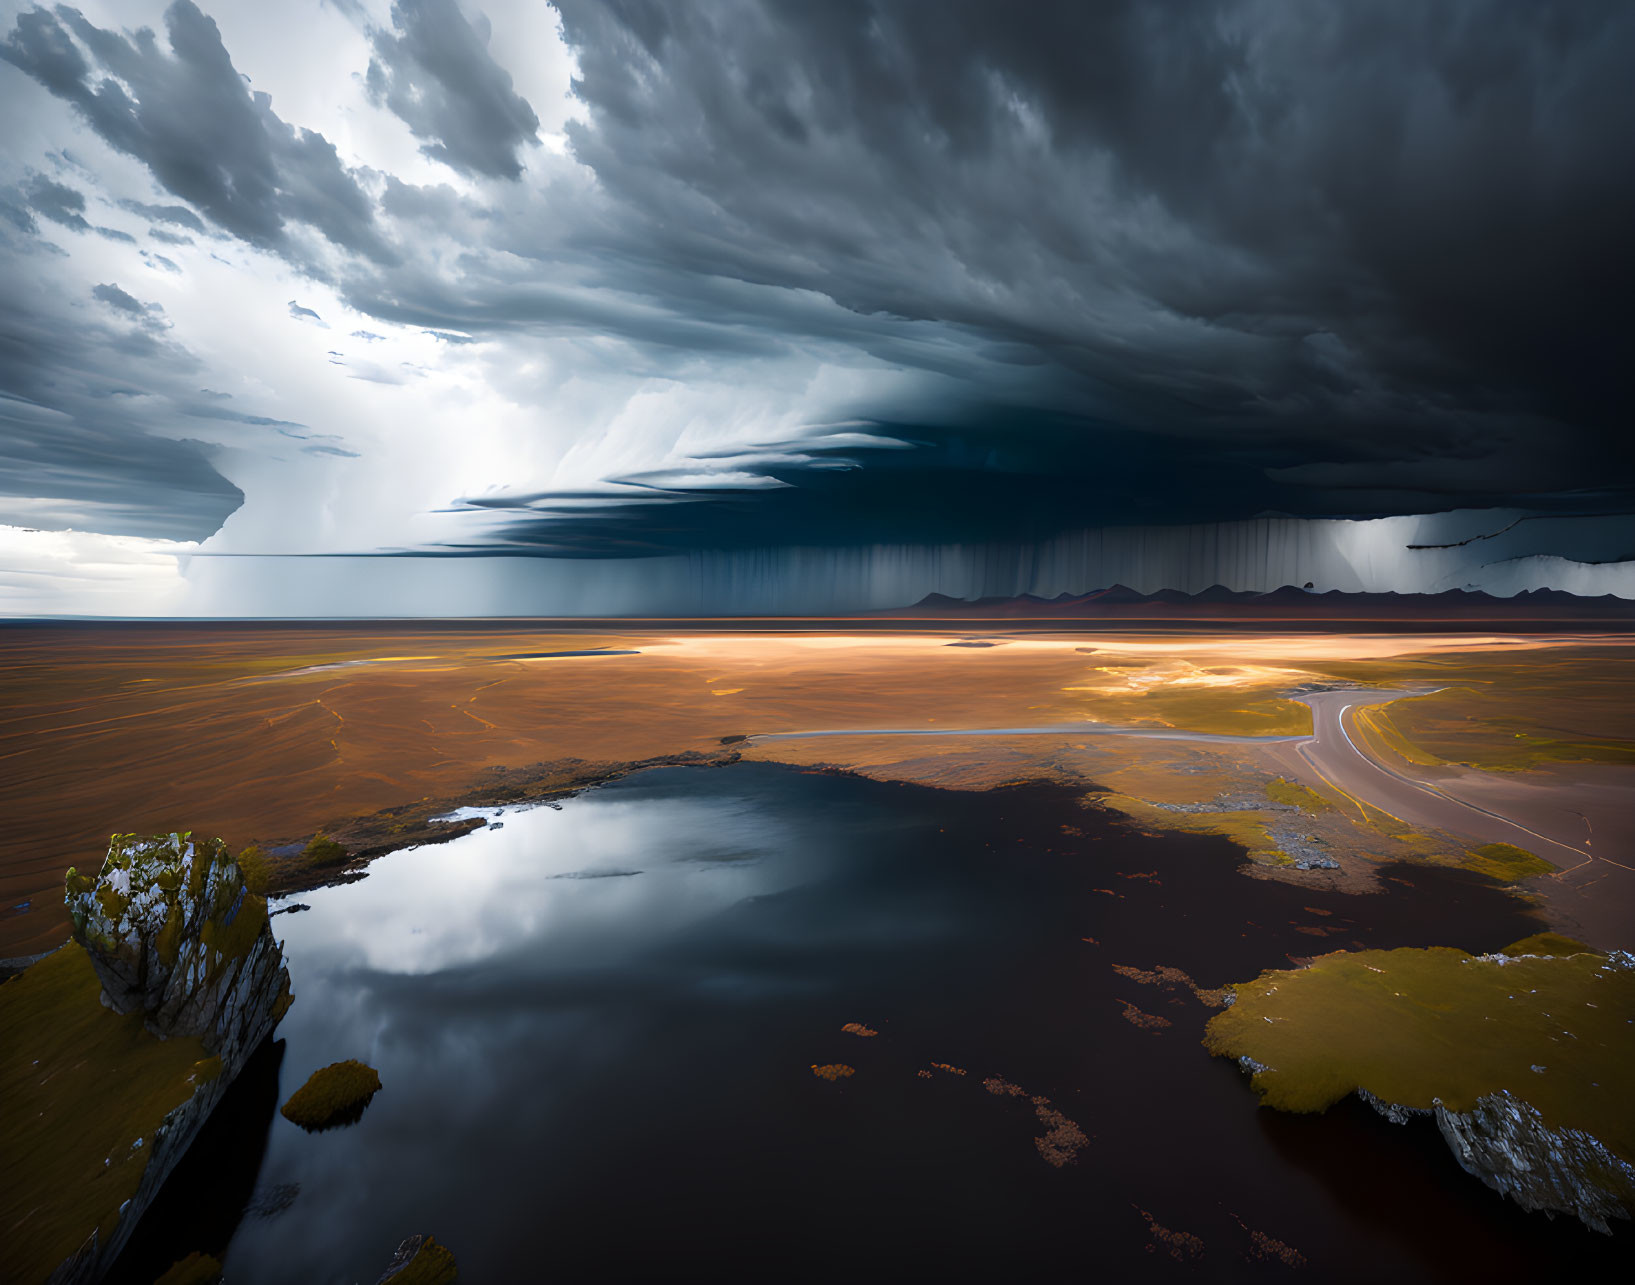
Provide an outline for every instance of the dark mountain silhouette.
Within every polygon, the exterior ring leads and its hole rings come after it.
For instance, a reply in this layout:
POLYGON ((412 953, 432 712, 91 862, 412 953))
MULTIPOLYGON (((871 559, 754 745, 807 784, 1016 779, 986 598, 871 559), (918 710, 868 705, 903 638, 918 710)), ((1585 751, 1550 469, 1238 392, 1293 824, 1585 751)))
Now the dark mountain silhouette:
POLYGON ((1079 594, 1062 594, 1050 599, 1029 595, 962 600, 933 592, 914 605, 873 613, 882 616, 959 619, 1218 619, 1251 621, 1256 619, 1369 620, 1417 622, 1452 621, 1596 620, 1635 622, 1635 602, 1610 595, 1584 597, 1549 589, 1528 591, 1506 598, 1475 590, 1453 589, 1433 594, 1319 592, 1290 585, 1265 593, 1234 591, 1218 584, 1193 595, 1168 589, 1148 594, 1117 584, 1079 594))

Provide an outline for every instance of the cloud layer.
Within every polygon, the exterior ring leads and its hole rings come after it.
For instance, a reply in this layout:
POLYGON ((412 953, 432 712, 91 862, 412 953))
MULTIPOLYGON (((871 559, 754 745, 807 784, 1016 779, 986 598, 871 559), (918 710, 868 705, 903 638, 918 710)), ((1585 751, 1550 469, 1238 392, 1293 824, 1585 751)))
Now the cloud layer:
POLYGON ((365 79, 372 101, 386 106, 409 126, 425 154, 461 173, 515 180, 522 175, 519 151, 536 140, 539 121, 530 105, 515 92, 510 74, 493 61, 488 52, 491 30, 485 18, 470 22, 452 0, 400 0, 392 8, 394 31, 378 30, 373 35, 374 54, 365 79))
POLYGON ((1232 521, 1266 513, 1353 518, 1500 506, 1522 513, 1599 515, 1600 557, 1627 557, 1635 486, 1621 378, 1632 345, 1627 227, 1635 224, 1635 12, 1615 2, 1549 6, 1470 0, 1429 7, 1215 0, 1175 11, 1139 4, 915 4, 560 0, 555 12, 514 0, 336 0, 298 21, 237 0, 151 9, 24 8, 0 26, 0 106, 17 126, 0 171, 0 265, 13 289, 0 328, 0 521, 206 543, 206 553, 504 552, 583 557, 726 549, 1044 541, 1085 527, 1232 521))
POLYGON ((1624 427, 1618 374, 1632 344, 1627 300, 1635 269, 1621 230, 1635 211, 1634 91, 1623 70, 1635 45, 1635 16, 1625 6, 1195 4, 1179 14, 1145 5, 947 5, 931 23, 914 6, 582 4, 563 0, 591 120, 571 129, 576 151, 627 210, 645 213, 639 239, 691 270, 819 290, 853 311, 942 323, 982 335, 997 356, 1036 370, 1028 401, 1074 415, 1081 438, 1107 424, 1182 441, 1206 478, 1226 459, 1266 468, 1283 504, 1310 511, 1409 508, 1460 495, 1489 499, 1630 487, 1631 461, 1612 452, 1624 427))

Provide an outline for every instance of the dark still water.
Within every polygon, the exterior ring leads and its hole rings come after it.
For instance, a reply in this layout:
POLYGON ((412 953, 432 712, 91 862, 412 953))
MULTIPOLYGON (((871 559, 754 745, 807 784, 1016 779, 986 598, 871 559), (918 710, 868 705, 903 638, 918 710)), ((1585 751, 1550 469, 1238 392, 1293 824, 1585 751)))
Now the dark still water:
POLYGON ((1319 1280, 1561 1280, 1627 1254, 1631 1243, 1521 1212, 1458 1171, 1431 1126, 1394 1127, 1361 1108, 1296 1119, 1259 1111, 1242 1075, 1198 1044, 1208 1012, 1186 989, 1144 984, 1112 966, 1180 968, 1207 988, 1334 947, 1445 944, 1492 950, 1539 928, 1519 902, 1463 875, 1398 867, 1380 895, 1346 898, 1241 877, 1225 840, 1138 836, 1046 786, 968 795, 748 764, 647 772, 551 807, 504 811, 500 828, 379 860, 362 882, 301 895, 311 910, 277 917, 298 996, 273 1045, 244 1077, 134 1243, 122 1269, 144 1283, 193 1248, 220 1254, 230 1282, 373 1282, 402 1237, 428 1231, 457 1252, 465 1280, 1101 1280, 1281 1278, 1292 1250, 1319 1280), (357 1125, 309 1135, 272 1112, 317 1067, 352 1056, 378 1067, 384 1087, 357 1125), (830 1082, 811 1070, 837 1063, 856 1073, 830 1082))

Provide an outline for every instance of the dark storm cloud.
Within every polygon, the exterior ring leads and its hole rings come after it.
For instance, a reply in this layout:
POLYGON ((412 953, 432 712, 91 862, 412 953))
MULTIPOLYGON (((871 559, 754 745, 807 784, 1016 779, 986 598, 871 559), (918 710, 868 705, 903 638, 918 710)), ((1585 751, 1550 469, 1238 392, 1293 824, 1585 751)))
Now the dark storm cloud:
POLYGON ((166 223, 182 227, 194 232, 202 233, 206 230, 198 216, 184 206, 153 204, 127 199, 120 202, 121 207, 138 214, 155 223, 166 223))
POLYGON ((162 436, 199 396, 188 383, 198 363, 166 338, 163 309, 143 302, 112 282, 93 288, 94 308, 32 289, 0 314, 0 520, 32 526, 33 506, 48 501, 56 521, 82 529, 176 539, 203 539, 242 502, 242 494, 215 469, 208 444, 162 436))
MULTIPOLYGON (((569 125, 573 146, 620 208, 622 222, 601 235, 636 264, 819 291, 860 314, 943 323, 980 336, 1039 377, 1012 413, 962 412, 939 433, 1003 452, 1025 433, 1044 456, 1039 485, 1103 452, 1105 468, 1056 520, 1124 518, 1132 489, 1168 510, 1259 507, 1345 514, 1496 503, 1605 508, 1635 491, 1621 373, 1634 349, 1628 305, 1635 269, 1625 230, 1635 224, 1635 10, 1620 4, 1277 5, 999 4, 736 3, 700 6, 562 0, 591 126, 569 125), (1129 451, 1131 432, 1170 446, 1129 451)), ((938 447, 925 457, 927 495, 959 481, 959 470, 937 466, 938 447)), ((870 469, 846 483, 864 493, 870 469)))
MULTIPOLYGON (((650 555, 692 548, 748 549, 781 545, 818 546, 1041 541, 1072 527, 1227 522, 1274 511, 1327 517, 1334 492, 1284 483, 1278 467, 1297 457, 1288 447, 1261 445, 1225 450, 1194 446, 1198 459, 1177 461, 1175 442, 1153 431, 999 406, 968 407, 929 423, 874 421, 855 426, 894 445, 825 445, 822 438, 772 445, 790 454, 752 467, 755 474, 785 484, 778 489, 740 484, 669 484, 662 474, 629 474, 611 480, 616 486, 590 496, 543 493, 467 499, 465 506, 509 515, 504 537, 513 552, 560 556, 650 555), (562 503, 593 499, 591 508, 562 503)), ((1389 490, 1353 498, 1353 507, 1369 513, 1434 512, 1468 504, 1468 488, 1445 486, 1422 470, 1389 490)), ((1540 513, 1581 511, 1585 497, 1551 491, 1547 475, 1535 489, 1518 493, 1517 500, 1540 513)), ((1605 547, 1629 547, 1635 525, 1628 517, 1601 524, 1605 547)))
POLYGON ((45 218, 76 231, 89 231, 91 226, 84 217, 86 203, 84 195, 75 189, 55 182, 43 176, 35 176, 27 188, 26 197, 30 207, 45 218))
POLYGON ((1239 516, 1246 503, 1263 505, 1272 493, 1252 459, 1218 472, 1218 498, 1196 497, 1178 507, 1161 440, 1136 431, 1023 421, 1014 409, 1004 413, 1004 431, 976 416, 968 430, 933 424, 877 422, 859 426, 884 442, 825 445, 824 438, 769 444, 769 451, 782 453, 754 470, 785 485, 771 491, 762 486, 676 487, 661 472, 623 476, 621 490, 584 495, 541 494, 467 500, 469 507, 512 515, 505 534, 514 551, 562 556, 647 555, 687 548, 902 544, 1043 539, 1059 531, 1063 512, 1082 511, 1086 496, 1102 494, 1106 475, 1117 475, 1125 488, 1116 505, 1101 504, 1097 521, 1116 523, 1177 520, 1213 521, 1239 516), (594 507, 562 510, 563 500, 595 500, 594 507))
MULTIPOLYGON (((0 55, 75 107, 107 144, 144 162, 165 189, 196 207, 219 227, 251 243, 298 258, 285 226, 292 221, 314 227, 335 245, 383 264, 396 258, 375 224, 373 203, 323 135, 287 124, 274 113, 268 95, 252 92, 233 66, 215 23, 189 0, 177 0, 165 13, 168 53, 147 28, 129 36, 97 27, 71 7, 20 13, 0 55)), ((189 227, 190 212, 180 207, 163 207, 173 221, 189 227)))
POLYGON ((378 319, 448 334, 467 334, 487 337, 589 334, 613 335, 647 347, 718 356, 752 356, 784 351, 788 336, 740 316, 722 316, 709 303, 707 283, 688 291, 689 282, 634 273, 617 283, 628 288, 617 290, 539 275, 519 277, 514 263, 484 261, 471 255, 457 280, 411 267, 387 275, 354 277, 348 284, 346 298, 351 306, 378 319), (660 290, 678 292, 674 300, 652 297, 660 290), (681 308, 683 290, 689 307, 681 308))
POLYGON ((38 224, 27 208, 12 196, 0 191, 0 218, 20 232, 33 233, 38 230, 38 224))
POLYGON ((496 64, 488 50, 490 33, 485 18, 474 28, 453 0, 397 0, 392 9, 394 31, 373 33, 374 52, 365 78, 371 97, 402 119, 421 142, 423 153, 465 174, 516 180, 522 169, 519 151, 536 138, 539 121, 530 105, 514 90, 511 75, 496 64))
POLYGON ((95 286, 92 291, 93 297, 110 306, 129 315, 140 318, 147 316, 147 307, 141 303, 133 296, 116 285, 106 283, 95 286))
MULTIPOLYGON (((10 498, 50 497, 61 524, 105 533, 173 539, 204 539, 243 501, 243 494, 216 471, 209 458, 212 448, 202 442, 135 436, 104 421, 64 417, 0 393, 0 520, 17 525, 35 525, 31 509, 13 510, 10 498)), ((8 322, 0 321, 0 349, 10 348, 13 339, 8 322)))
MULTIPOLYGON (((22 13, 0 54, 80 114, 110 146, 141 160, 178 205, 122 201, 160 243, 210 229, 277 252, 369 317, 424 331, 495 373, 496 386, 541 355, 613 380, 745 388, 823 366, 869 391, 816 412, 906 444, 758 442, 676 473, 664 428, 632 445, 620 501, 563 511, 548 494, 476 501, 514 517, 512 547, 578 553, 754 544, 1029 538, 1072 527, 1226 519, 1264 512, 1356 516, 1494 504, 1553 514, 1635 508, 1635 454, 1625 446, 1635 203, 1635 8, 1605 0, 1550 6, 1503 0, 1410 4, 1201 0, 1194 4, 722 0, 708 5, 560 0, 588 122, 567 126, 578 168, 545 153, 523 168, 540 123, 489 50, 486 21, 450 0, 400 0, 389 31, 370 30, 366 92, 407 124, 427 155, 485 183, 472 192, 347 169, 324 137, 289 125, 238 74, 211 18, 182 0, 166 11, 164 36, 101 30, 68 7, 22 13)), ((72 412, 111 433, 112 376, 63 337, 58 403, 79 370, 91 388, 72 412)), ((27 185, 0 198, 0 219, 24 235, 86 206, 37 207, 27 185)), ((158 321, 127 312, 106 343, 127 356, 143 343, 181 370, 158 321)), ((422 372, 358 363, 354 377, 399 383, 422 372)), ((200 413, 166 384, 172 415, 200 413)))

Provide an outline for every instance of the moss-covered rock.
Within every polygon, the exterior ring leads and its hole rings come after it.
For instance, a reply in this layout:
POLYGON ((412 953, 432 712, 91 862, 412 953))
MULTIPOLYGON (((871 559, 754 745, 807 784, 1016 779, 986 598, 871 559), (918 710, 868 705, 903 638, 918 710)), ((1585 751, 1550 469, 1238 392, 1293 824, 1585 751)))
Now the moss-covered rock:
POLYGON ((140 1012, 153 1034, 197 1036, 236 1068, 269 1028, 269 1015, 283 1003, 289 984, 279 948, 269 932, 266 899, 252 890, 242 868, 223 842, 195 840, 189 833, 154 836, 114 835, 100 873, 93 884, 71 869, 64 884, 76 940, 88 950, 110 1008, 119 1013, 140 1012))
POLYGON ((457 1285, 459 1277, 456 1261, 452 1252, 429 1236, 417 1235, 408 1238, 400 1244, 385 1272, 378 1279, 375 1285, 457 1285))
POLYGON ((240 851, 236 859, 247 886, 253 894, 265 896, 269 890, 272 868, 264 850, 258 846, 252 845, 240 851))
POLYGON ((316 835, 305 845, 300 856, 301 863, 311 869, 321 869, 338 867, 346 863, 350 855, 342 844, 320 833, 316 835))
POLYGON ((316 1070, 306 1082, 281 1108, 281 1113, 292 1122, 311 1132, 355 1122, 382 1085, 377 1070, 357 1060, 348 1059, 316 1070))

